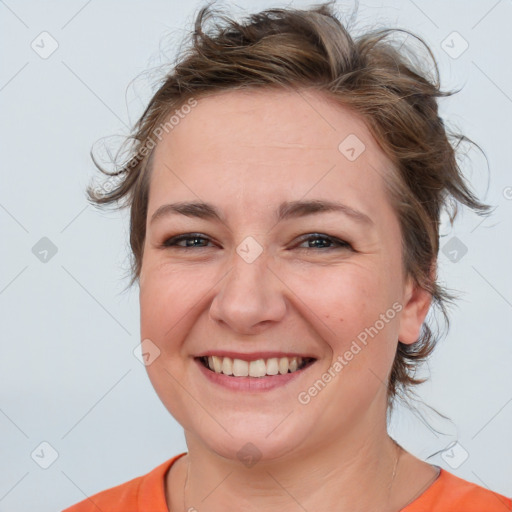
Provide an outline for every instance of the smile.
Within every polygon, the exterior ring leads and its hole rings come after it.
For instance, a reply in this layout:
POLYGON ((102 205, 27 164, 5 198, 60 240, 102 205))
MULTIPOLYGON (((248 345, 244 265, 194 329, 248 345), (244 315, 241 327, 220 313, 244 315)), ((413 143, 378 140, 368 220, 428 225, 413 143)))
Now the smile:
POLYGON ((259 378, 279 375, 283 375, 296 372, 304 368, 316 360, 314 358, 292 357, 276 357, 265 359, 260 359, 249 361, 234 358, 218 356, 203 356, 198 359, 204 367, 215 373, 235 377, 250 377, 259 378))

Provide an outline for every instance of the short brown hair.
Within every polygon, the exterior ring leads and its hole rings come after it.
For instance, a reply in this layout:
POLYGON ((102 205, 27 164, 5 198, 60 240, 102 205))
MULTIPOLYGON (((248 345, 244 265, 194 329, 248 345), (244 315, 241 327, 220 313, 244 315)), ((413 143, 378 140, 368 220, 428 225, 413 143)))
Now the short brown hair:
MULTIPOLYGON (((438 66, 430 49, 420 37, 401 29, 373 30, 353 39, 333 11, 331 1, 307 10, 289 9, 271 9, 249 16, 239 23, 207 5, 198 12, 190 44, 177 60, 134 127, 129 157, 117 172, 108 173, 94 160, 100 171, 120 181, 106 194, 97 195, 95 186, 87 187, 88 200, 95 205, 118 204, 130 207, 130 243, 132 252, 131 285, 139 279, 144 246, 152 149, 155 145, 155 132, 173 112, 198 98, 228 90, 255 88, 316 89, 342 105, 349 107, 364 119, 376 140, 395 167, 390 179, 386 181, 391 201, 399 219, 402 235, 404 275, 409 275, 432 296, 432 305, 439 308, 448 327, 447 305, 457 297, 437 282, 436 264, 439 247, 440 213, 445 207, 452 225, 457 213, 457 201, 482 215, 487 213, 491 207, 478 201, 466 183, 456 159, 456 150, 461 141, 470 141, 465 136, 448 132, 438 113, 437 98, 454 94, 440 89, 438 66), (400 32, 421 43, 429 54, 434 73, 428 73, 389 36, 400 32), (213 26, 204 30, 209 21, 213 26)), ((394 397, 401 392, 408 393, 413 386, 425 381, 414 376, 418 367, 431 353, 439 338, 425 321, 419 338, 413 345, 399 342, 388 384, 388 406, 392 407, 394 397)))

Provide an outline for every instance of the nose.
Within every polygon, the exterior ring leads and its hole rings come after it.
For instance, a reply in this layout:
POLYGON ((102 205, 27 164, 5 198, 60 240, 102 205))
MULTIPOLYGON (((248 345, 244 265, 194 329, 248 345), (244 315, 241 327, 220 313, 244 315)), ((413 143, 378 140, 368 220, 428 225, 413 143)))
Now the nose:
POLYGON ((219 288, 211 303, 210 310, 211 319, 228 327, 240 334, 255 334, 282 320, 286 313, 286 301, 283 292, 283 282, 277 278, 275 273, 268 265, 268 260, 263 252, 255 261, 249 263, 235 253, 233 257, 231 269, 220 283, 219 288))

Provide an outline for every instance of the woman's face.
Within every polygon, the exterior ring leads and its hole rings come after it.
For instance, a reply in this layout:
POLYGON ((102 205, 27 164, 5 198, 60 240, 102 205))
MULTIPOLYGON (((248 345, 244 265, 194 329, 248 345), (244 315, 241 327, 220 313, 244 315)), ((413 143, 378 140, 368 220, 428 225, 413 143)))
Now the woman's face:
POLYGON ((399 221, 385 192, 384 182, 391 166, 359 116, 331 103, 318 92, 231 91, 201 99, 155 147, 149 198, 146 236, 140 281, 141 333, 149 377, 163 403, 186 431, 188 438, 229 459, 251 450, 266 460, 315 450, 357 426, 362 436, 377 425, 385 426, 386 385, 398 342, 414 343, 429 305, 428 296, 403 277, 399 221), (204 367, 198 356, 218 355, 215 363, 229 372, 232 358, 237 372, 285 373, 260 377, 220 375, 204 367), (291 374, 293 356, 315 360, 291 374), (320 206, 323 202, 345 205, 339 209, 320 206))

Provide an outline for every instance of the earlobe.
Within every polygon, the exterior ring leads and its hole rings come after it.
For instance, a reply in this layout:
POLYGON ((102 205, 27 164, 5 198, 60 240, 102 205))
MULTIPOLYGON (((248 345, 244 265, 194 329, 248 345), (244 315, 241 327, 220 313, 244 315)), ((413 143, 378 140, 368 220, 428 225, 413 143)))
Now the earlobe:
POLYGON ((400 319, 400 326, 398 339, 405 344, 411 344, 416 342, 420 336, 421 328, 430 307, 432 300, 432 296, 428 291, 421 287, 409 275, 404 292, 404 297, 403 308, 400 319))

